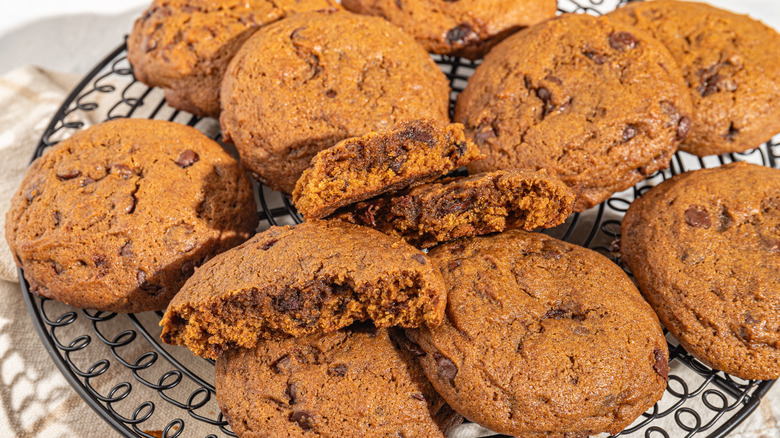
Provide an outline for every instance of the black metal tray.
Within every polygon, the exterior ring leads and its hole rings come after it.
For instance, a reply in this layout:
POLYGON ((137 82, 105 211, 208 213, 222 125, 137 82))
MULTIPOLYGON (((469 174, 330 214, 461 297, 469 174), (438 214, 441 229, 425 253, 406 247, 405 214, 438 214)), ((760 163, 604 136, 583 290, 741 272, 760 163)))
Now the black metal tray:
MULTIPOLYGON (((98 414, 121 434, 130 437, 234 436, 219 410, 214 394, 213 362, 195 357, 183 348, 164 345, 159 339, 160 312, 124 315, 76 309, 54 301, 40 298, 30 293, 20 270, 19 276, 24 298, 44 347, 73 388, 98 414)), ((754 410, 775 381, 744 381, 711 369, 692 357, 668 335, 670 351, 670 380, 664 398, 619 435, 652 437, 725 436, 754 410)), ((104 58, 71 92, 51 121, 36 150, 35 157, 40 156, 46 148, 91 123, 118 117, 140 117, 175 121, 196 127, 220 141, 218 126, 214 119, 202 119, 168 107, 160 90, 150 88, 134 80, 124 44, 104 58)), ((613 245, 620 232, 620 222, 631 201, 652 186, 678 173, 705 167, 713 167, 733 161, 748 161, 777 168, 780 164, 780 143, 772 141, 746 153, 700 159, 684 153, 675 154, 670 169, 654 174, 636 186, 583 213, 570 216, 566 223, 547 232, 551 235, 601 252, 625 269, 613 245)), ((301 219, 285 196, 259 185, 256 190, 262 229, 277 224, 299 223, 301 219)), ((449 79, 453 90, 451 100, 463 89, 476 64, 459 58, 434 56, 449 79)), ((626 0, 590 0, 558 0, 561 11, 597 14, 610 10, 626 0)), ((487 436, 488 432, 464 425, 470 436, 487 436)))

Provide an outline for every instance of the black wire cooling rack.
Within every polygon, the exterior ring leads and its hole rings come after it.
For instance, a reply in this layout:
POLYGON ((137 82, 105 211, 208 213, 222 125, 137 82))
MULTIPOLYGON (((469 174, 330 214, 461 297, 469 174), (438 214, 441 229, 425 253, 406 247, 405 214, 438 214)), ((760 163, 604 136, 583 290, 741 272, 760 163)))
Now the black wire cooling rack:
MULTIPOLYGON (((84 401, 121 434, 130 437, 215 437, 234 436, 217 405, 213 385, 213 362, 195 357, 183 348, 164 345, 159 340, 160 311, 126 315, 76 309, 30 293, 20 270, 19 275, 25 301, 44 346, 61 372, 84 401)), ((711 369, 693 358, 668 335, 671 370, 667 390, 662 400, 619 435, 650 438, 692 436, 723 437, 753 412, 774 381, 745 381, 711 369)), ((123 44, 107 56, 73 90, 52 119, 37 148, 35 157, 40 156, 47 147, 92 123, 119 117, 142 117, 180 122, 200 129, 217 140, 221 140, 217 124, 213 119, 202 119, 168 107, 160 90, 147 87, 135 80, 123 44)), ((631 201, 649 188, 678 173, 738 161, 747 161, 773 167, 780 165, 780 143, 771 141, 749 152, 700 159, 684 153, 675 154, 670 169, 655 174, 636 186, 583 213, 571 215, 565 224, 547 231, 550 235, 599 251, 624 268, 619 253, 620 222, 631 201)), ((258 185, 256 190, 262 229, 277 224, 299 223, 301 219, 285 196, 258 185)), ((477 64, 459 58, 434 57, 452 85, 452 103, 477 64)), ((627 0, 559 0, 560 11, 597 14, 610 10, 627 0)), ((472 436, 498 436, 468 424, 464 426, 472 436)))

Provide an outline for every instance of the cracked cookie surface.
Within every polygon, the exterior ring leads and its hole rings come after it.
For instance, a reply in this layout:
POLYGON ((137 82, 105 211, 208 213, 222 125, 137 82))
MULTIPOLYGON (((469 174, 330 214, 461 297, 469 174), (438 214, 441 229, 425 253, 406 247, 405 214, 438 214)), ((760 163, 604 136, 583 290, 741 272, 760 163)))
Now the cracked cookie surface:
POLYGON ((215 388, 219 405, 233 431, 243 438, 275 436, 298 437, 444 437, 447 431, 461 422, 462 418, 449 407, 434 390, 417 363, 414 354, 400 347, 408 343, 401 330, 378 328, 362 322, 329 334, 315 334, 300 338, 267 341, 250 350, 228 350, 216 360, 215 388))
POLYGON ((679 65, 689 88, 693 104, 692 124, 689 135, 680 146, 681 150, 700 156, 745 151, 759 146, 780 131, 780 35, 773 29, 750 17, 715 8, 703 3, 675 1, 633 2, 607 15, 610 19, 637 27, 650 33, 667 47, 679 65))
POLYGON ((33 293, 79 307, 115 312, 136 312, 163 309, 196 267, 212 256, 242 242, 251 236, 258 222, 251 182, 237 161, 218 144, 193 128, 171 122, 133 119, 116 119, 81 131, 51 148, 30 166, 8 212, 5 233, 16 262, 22 269, 33 293))
POLYGON ((215 358, 223 351, 233 347, 250 348, 262 340, 334 331, 355 321, 372 320, 376 326, 416 327, 422 324, 437 325, 441 322, 446 304, 446 293, 441 275, 422 252, 399 239, 385 235, 376 230, 338 221, 309 221, 292 227, 274 227, 257 235, 242 245, 211 260, 198 270, 171 302, 162 320, 162 339, 168 343, 188 346, 196 355, 215 358))
POLYGON ((208 0, 154 0, 150 6, 135 22, 128 39, 128 58, 134 69, 135 76, 142 82, 150 86, 159 86, 165 90, 167 103, 171 106, 197 115, 217 117, 220 111, 219 89, 222 78, 229 62, 244 42, 260 27, 279 20, 292 13, 340 7, 334 0, 208 0))
POLYGON ((293 193, 293 200, 298 210, 308 219, 325 217, 339 208, 380 194, 397 190, 412 185, 431 181, 482 157, 477 146, 465 137, 462 125, 458 124, 444 126, 430 120, 415 120, 401 123, 393 130, 371 133, 361 137, 347 139, 317 154, 312 160, 312 165, 304 171, 293 193))
POLYGON ((448 289, 446 318, 440 326, 406 330, 413 350, 421 350, 420 364, 440 395, 463 416, 501 434, 536 437, 587 436, 603 432, 618 433, 663 396, 668 376, 667 345, 658 319, 624 272, 616 265, 598 253, 536 233, 513 230, 491 236, 462 239, 437 246, 428 255, 442 272, 448 289))
POLYGON ((554 0, 349 0, 345 0, 341 3, 347 9, 361 14, 382 16, 411 35, 431 53, 448 54, 475 59, 482 57, 493 45, 520 29, 555 16, 558 3, 554 0))
POLYGON ((581 14, 566 14, 514 34, 492 49, 470 79, 466 88, 457 100, 454 121, 465 124, 468 134, 488 157, 469 166, 471 173, 516 168, 545 169, 571 186, 580 186, 582 191, 574 211, 583 211, 632 186, 657 170, 668 167, 670 159, 690 126, 691 103, 689 93, 675 62, 665 47, 639 30, 598 17, 581 14))
POLYGON ((774 379, 780 377, 780 296, 778 288, 780 277, 780 170, 742 162, 678 175, 653 188, 632 203, 622 223, 621 251, 643 294, 657 312, 664 325, 687 350, 706 364, 744 379, 774 379))
POLYGON ((446 178, 349 206, 336 213, 332 218, 375 228, 389 235, 395 235, 418 247, 427 248, 448 240, 503 231, 507 229, 521 228, 529 231, 539 228, 550 228, 563 223, 572 211, 576 196, 562 181, 541 171, 512 170, 491 172, 463 177, 446 178))
POLYGON ((220 120, 225 136, 234 142, 242 156, 242 162, 260 181, 276 190, 291 194, 297 180, 316 154, 344 139, 391 128, 401 121, 428 118, 443 124, 448 122, 449 86, 446 78, 424 49, 409 36, 381 18, 356 15, 348 12, 319 13, 309 12, 295 15, 263 28, 250 38, 231 62, 222 85, 222 112, 220 120))

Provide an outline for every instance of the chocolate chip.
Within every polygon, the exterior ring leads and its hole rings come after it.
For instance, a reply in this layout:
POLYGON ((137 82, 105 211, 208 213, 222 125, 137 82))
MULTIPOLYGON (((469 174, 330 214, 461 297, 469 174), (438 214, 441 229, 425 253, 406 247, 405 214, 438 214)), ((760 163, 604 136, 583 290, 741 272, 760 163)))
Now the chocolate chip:
POLYGON ((536 94, 538 98, 546 102, 550 99, 551 95, 551 93, 546 88, 542 87, 541 87, 536 90, 536 94))
POLYGON ((332 98, 336 97, 337 96, 337 92, 334 90, 330 89, 325 93, 327 97, 332 98))
POLYGON ((346 374, 347 370, 347 366, 343 364, 337 364, 329 369, 328 372, 329 375, 337 377, 342 377, 346 374))
POLYGON ((425 256, 421 254, 413 254, 411 257, 416 261, 422 265, 425 265, 426 263, 425 256))
POLYGON ((459 254, 463 252, 465 248, 464 244, 462 243, 458 243, 454 245, 453 245, 449 248, 449 252, 452 254, 459 254))
POLYGON ((425 401, 425 396, 421 393, 415 393, 411 394, 411 397, 417 400, 424 401, 425 401))
POLYGON ((37 185, 35 185, 29 189, 26 193, 25 195, 25 199, 30 203, 38 196, 41 194, 41 190, 39 189, 37 185))
POLYGON ((679 118, 676 134, 676 138, 679 142, 686 138, 691 126, 691 119, 687 116, 683 116, 679 118))
POLYGON ((56 274, 58 275, 62 273, 63 269, 63 268, 59 263, 55 262, 53 262, 52 265, 52 267, 55 273, 56 274))
POLYGON ((617 32, 619 33, 614 33, 609 36, 608 41, 610 45, 613 49, 621 51, 634 49, 638 43, 638 41, 635 36, 628 32, 617 32))
POLYGON ((606 62, 606 58, 604 55, 590 51, 584 52, 584 54, 587 58, 588 58, 593 61, 598 65, 600 65, 606 62))
POLYGON ((622 238, 618 237, 611 242, 609 250, 613 253, 620 253, 621 251, 621 239, 622 238))
POLYGON ((466 44, 470 42, 474 41, 478 39, 478 37, 471 26, 465 23, 457 26, 451 29, 447 32, 446 37, 447 42, 451 45, 462 44, 466 44))
POLYGON ((395 5, 401 10, 403 9, 401 0, 394 0, 395 5))
POLYGON ((279 373, 287 372, 290 368, 291 363, 291 359, 288 355, 284 355, 273 362, 270 366, 274 372, 279 373))
POLYGON ((69 180, 77 177, 82 173, 78 170, 61 170, 57 171, 56 176, 61 180, 69 180))
POLYGON ((155 292, 161 290, 162 288, 161 286, 150 283, 147 281, 145 271, 139 270, 137 274, 137 281, 138 279, 140 289, 149 292, 155 292))
POLYGON ((88 185, 92 184, 96 181, 94 179, 88 176, 87 176, 81 180, 80 187, 84 187, 88 185))
POLYGON ((637 131, 635 127, 631 125, 627 125, 624 130, 622 134, 622 142, 626 142, 630 140, 635 137, 637 131))
POLYGON ((57 211, 56 210, 53 214, 54 224, 55 227, 59 226, 61 222, 61 216, 59 212, 57 211))
POLYGON ((196 265, 197 262, 194 260, 186 260, 182 265, 180 269, 182 276, 188 277, 192 275, 194 272, 196 265))
POLYGON ((134 256, 134 254, 132 250, 132 242, 127 242, 120 250, 120 256, 129 258, 134 256))
POLYGON ((547 311, 543 317, 543 319, 561 319, 565 317, 567 313, 567 311, 562 309, 552 309, 548 311, 547 311))
POLYGON ((698 91, 702 97, 706 97, 720 91, 719 85, 718 84, 721 79, 720 74, 715 74, 709 77, 704 78, 697 88, 697 92, 698 91))
POLYGON ((449 271, 452 271, 461 265, 461 261, 460 260, 456 260, 449 263, 447 267, 449 271))
POLYGON ((558 85, 562 85, 562 80, 557 77, 550 75, 549 75, 544 78, 545 80, 553 83, 558 85))
POLYGON ((135 173, 128 167, 124 165, 118 164, 119 165, 114 165, 112 168, 112 172, 117 174, 118 176, 124 180, 126 180, 133 176, 135 173))
POLYGON ((305 26, 297 28, 291 32, 290 37, 291 39, 295 39, 300 37, 300 32, 306 29, 308 27, 305 26))
POLYGON ((409 125, 404 129, 397 133, 395 136, 402 140, 407 140, 424 143, 433 148, 436 144, 433 134, 429 131, 418 126, 414 125, 409 125))
POLYGON ((733 124, 734 123, 731 123, 727 132, 724 136, 729 142, 733 142, 735 137, 739 132, 739 129, 735 128, 733 124))
POLYGON ((294 405, 299 398, 298 387, 295 382, 288 382, 287 386, 285 390, 285 394, 289 399, 289 404, 294 405))
POLYGON ((664 356, 663 351, 659 348, 655 348, 653 351, 653 360, 654 358, 653 368, 658 375, 662 377, 666 381, 668 381, 669 368, 668 361, 664 356))
POLYGON ((454 362, 440 353, 436 352, 433 357, 436 362, 436 370, 437 374, 440 378, 449 382, 454 387, 454 380, 458 372, 458 368, 454 362))
POLYGON ((107 262, 107 261, 104 255, 93 255, 92 259, 95 266, 96 267, 100 267, 104 266, 107 262))
POLYGON ((474 135, 474 141, 479 145, 484 145, 488 139, 496 137, 496 134, 491 126, 487 126, 479 129, 474 135))
POLYGON ((267 250, 269 249, 277 243, 279 239, 277 238, 272 238, 262 244, 261 249, 263 250, 267 250))
POLYGON ((313 426, 311 418, 311 414, 305 411, 294 411, 288 415, 289 421, 297 423, 303 430, 310 430, 313 426))
POLYGON ((132 195, 129 203, 124 209, 125 213, 129 214, 133 213, 136 207, 137 201, 135 195, 132 195))
POLYGON ((422 357, 426 355, 426 353, 418 344, 411 340, 407 337, 405 332, 401 329, 394 329, 389 332, 391 337, 399 347, 404 349, 412 354, 416 357, 422 357))
POLYGON ((199 155, 195 152, 189 149, 182 151, 176 161, 176 164, 183 168, 189 167, 199 160, 199 155))
POLYGON ((145 50, 147 53, 157 48, 158 47, 158 43, 156 39, 151 39, 147 42, 145 50))
POLYGON ((727 230, 731 226, 733 222, 733 218, 726 206, 722 206, 718 215, 719 222, 719 226, 718 231, 723 232, 727 230))
POLYGON ((691 205, 684 213, 685 219, 687 224, 692 227, 697 228, 701 228, 708 229, 711 225, 711 220, 704 206, 696 205, 691 205))

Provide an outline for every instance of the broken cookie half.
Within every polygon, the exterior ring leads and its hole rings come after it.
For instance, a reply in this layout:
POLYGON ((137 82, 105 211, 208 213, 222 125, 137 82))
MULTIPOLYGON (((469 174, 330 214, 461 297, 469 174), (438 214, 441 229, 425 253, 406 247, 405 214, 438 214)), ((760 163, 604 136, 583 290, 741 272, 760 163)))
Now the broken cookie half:
POLYGON ((197 271, 171 302, 162 320, 162 338, 166 343, 187 346, 196 355, 215 359, 224 349, 235 347, 251 348, 260 340, 306 335, 317 332, 331 332, 357 321, 372 320, 376 326, 418 327, 424 324, 436 326, 443 320, 446 303, 446 293, 442 277, 424 253, 397 238, 388 236, 369 228, 338 221, 311 221, 296 226, 274 227, 257 235, 242 245, 214 258, 197 271))

